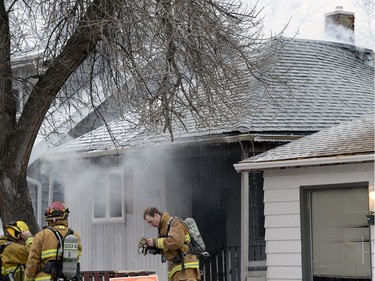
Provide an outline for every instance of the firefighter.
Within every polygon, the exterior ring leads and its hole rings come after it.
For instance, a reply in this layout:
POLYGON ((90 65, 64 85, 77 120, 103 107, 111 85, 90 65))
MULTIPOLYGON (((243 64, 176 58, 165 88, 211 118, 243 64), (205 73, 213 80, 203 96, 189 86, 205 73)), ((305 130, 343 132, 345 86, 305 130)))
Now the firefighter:
POLYGON ((1 276, 4 281, 22 281, 24 278, 24 268, 28 258, 29 249, 33 241, 33 237, 29 230, 29 228, 25 222, 21 221, 16 221, 5 225, 4 231, 4 235, 0 239, 0 248, 1 272, 1 276))
MULTIPOLYGON (((25 281, 30 281, 35 279, 35 281, 55 281, 62 277, 65 281, 67 278, 63 276, 61 270, 64 266, 61 254, 61 249, 63 242, 59 242, 70 232, 77 238, 78 244, 77 251, 78 249, 77 259, 78 261, 81 254, 82 248, 80 236, 77 232, 68 228, 68 220, 69 210, 63 202, 55 201, 50 204, 45 213, 45 219, 48 224, 48 226, 36 234, 32 245, 30 249, 28 260, 26 264, 25 275, 25 281)), ((70 279, 80 280, 79 264, 76 261, 74 278, 70 279)))
POLYGON ((188 230, 185 224, 179 219, 172 219, 168 212, 161 213, 155 206, 145 209, 143 218, 150 226, 158 228, 158 238, 147 238, 145 239, 149 249, 155 248, 161 252, 162 256, 162 262, 167 261, 168 263, 168 281, 193 281, 200 280, 199 262, 196 256, 188 253, 189 248, 190 238, 188 230))

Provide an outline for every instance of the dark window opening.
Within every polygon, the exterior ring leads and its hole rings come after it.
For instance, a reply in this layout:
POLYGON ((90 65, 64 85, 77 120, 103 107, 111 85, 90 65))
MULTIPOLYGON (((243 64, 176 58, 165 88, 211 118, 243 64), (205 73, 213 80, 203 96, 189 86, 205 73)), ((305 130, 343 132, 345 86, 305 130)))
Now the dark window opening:
POLYGON ((265 250, 265 240, 264 206, 263 197, 264 199, 263 182, 263 172, 250 172, 249 175, 249 261, 260 261, 266 259, 265 250))

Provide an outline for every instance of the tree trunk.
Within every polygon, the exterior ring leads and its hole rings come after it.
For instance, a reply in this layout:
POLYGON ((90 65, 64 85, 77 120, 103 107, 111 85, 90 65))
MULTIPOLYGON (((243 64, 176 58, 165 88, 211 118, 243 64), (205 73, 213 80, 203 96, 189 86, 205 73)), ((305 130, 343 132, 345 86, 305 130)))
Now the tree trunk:
POLYGON ((0 216, 4 224, 17 220, 25 220, 34 234, 38 229, 26 180, 26 174, 32 148, 41 125, 50 106, 64 84, 70 76, 87 58, 95 48, 105 27, 110 21, 104 21, 110 17, 114 11, 114 2, 105 0, 95 0, 88 8, 85 16, 72 36, 67 42, 60 55, 56 57, 51 65, 40 78, 32 90, 19 119, 16 123, 16 107, 12 91, 12 76, 10 54, 10 34, 8 14, 4 4, 4 0, 0 0, 0 122, 0 216), (105 24, 94 25, 103 19, 105 24))
POLYGON ((30 231, 34 234, 39 230, 37 224, 34 214, 31 200, 29 192, 27 185, 26 177, 23 175, 18 175, 14 173, 12 168, 4 167, 2 165, 0 175, 0 201, 1 203, 0 208, 2 216, 2 222, 6 224, 12 221, 20 220, 24 221, 29 225, 30 231))

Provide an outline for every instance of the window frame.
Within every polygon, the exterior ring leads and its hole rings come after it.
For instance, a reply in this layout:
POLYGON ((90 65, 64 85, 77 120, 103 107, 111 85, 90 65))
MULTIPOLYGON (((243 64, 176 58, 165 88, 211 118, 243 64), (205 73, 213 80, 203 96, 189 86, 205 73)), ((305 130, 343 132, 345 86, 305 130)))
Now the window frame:
POLYGON ((124 222, 125 220, 125 180, 124 175, 121 169, 106 169, 99 172, 95 177, 95 178, 99 177, 104 179, 104 197, 105 203, 104 208, 105 216, 99 218, 95 217, 95 202, 96 204, 95 195, 95 190, 96 186, 94 185, 97 183, 94 179, 91 186, 93 186, 92 193, 92 202, 91 204, 92 214, 91 218, 93 223, 124 222), (111 204, 110 200, 110 191, 111 187, 110 182, 110 177, 113 175, 119 176, 120 181, 121 203, 121 216, 117 217, 111 217, 110 214, 111 210, 110 208, 111 204))
POLYGON ((301 244, 302 266, 302 280, 312 280, 312 264, 311 257, 312 253, 311 250, 312 236, 310 224, 310 209, 311 211, 310 198, 311 192, 318 190, 333 190, 348 189, 365 188, 369 188, 369 182, 359 182, 337 183, 332 184, 312 185, 300 186, 300 220, 301 228, 300 226, 301 236, 301 244))

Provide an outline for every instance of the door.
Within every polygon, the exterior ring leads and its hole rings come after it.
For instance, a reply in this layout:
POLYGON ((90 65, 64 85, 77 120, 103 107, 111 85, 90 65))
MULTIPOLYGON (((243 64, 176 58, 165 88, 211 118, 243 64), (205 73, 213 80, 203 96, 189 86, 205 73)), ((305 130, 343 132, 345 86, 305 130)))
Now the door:
POLYGON ((330 188, 324 189, 318 188, 308 189, 304 192, 307 205, 307 211, 305 217, 308 221, 303 226, 305 231, 302 232, 309 235, 303 235, 303 248, 307 254, 303 254, 305 258, 303 266, 308 267, 307 280, 320 281, 342 280, 359 281, 371 280, 370 239, 370 234, 369 227, 367 223, 368 203, 368 190, 367 186, 352 188, 330 188))

